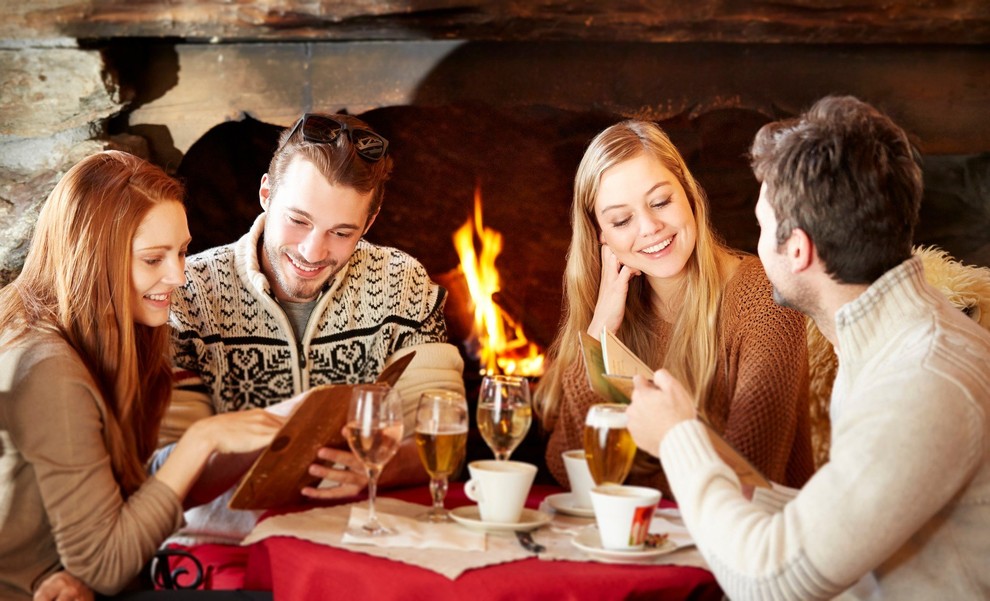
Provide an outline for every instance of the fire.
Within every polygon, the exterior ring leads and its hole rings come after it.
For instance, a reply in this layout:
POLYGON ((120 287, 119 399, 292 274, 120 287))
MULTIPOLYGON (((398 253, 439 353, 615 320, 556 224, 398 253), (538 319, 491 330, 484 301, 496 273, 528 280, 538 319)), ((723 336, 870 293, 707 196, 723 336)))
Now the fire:
POLYGON ((503 240, 500 232, 483 226, 480 186, 475 190, 474 203, 474 214, 455 232, 453 239, 460 261, 460 268, 465 278, 473 306, 474 323, 473 334, 476 338, 482 374, 504 374, 528 376, 541 375, 543 370, 543 357, 540 347, 526 339, 522 326, 493 299, 500 290, 500 281, 495 262, 502 249, 503 240), (480 242, 480 257, 476 251, 475 238, 480 242))

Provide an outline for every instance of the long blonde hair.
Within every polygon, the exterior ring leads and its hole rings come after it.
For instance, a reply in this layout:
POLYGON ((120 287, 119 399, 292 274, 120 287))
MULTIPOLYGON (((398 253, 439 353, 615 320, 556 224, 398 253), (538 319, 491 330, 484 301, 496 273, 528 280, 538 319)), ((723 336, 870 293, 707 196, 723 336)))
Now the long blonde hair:
POLYGON ((127 153, 107 150, 80 161, 58 182, 42 209, 21 275, 0 292, 0 330, 13 333, 13 340, 37 331, 52 331, 63 337, 78 354, 99 387, 107 410, 104 434, 113 472, 125 496, 135 491, 146 478, 144 465, 156 445, 159 428, 171 391, 169 336, 167 327, 150 327, 135 323, 131 307, 132 283, 131 269, 133 236, 147 213, 158 202, 182 202, 183 187, 157 167, 127 153))
POLYGON ((580 333, 587 330, 596 306, 601 278, 600 230, 594 207, 603 173, 615 165, 644 154, 655 157, 678 179, 686 194, 697 224, 697 239, 694 251, 687 264, 681 303, 674 324, 666 353, 659 347, 653 329, 658 316, 651 301, 652 291, 644 277, 635 277, 630 282, 624 318, 617 335, 626 345, 651 366, 658 367, 659 357, 664 356, 663 366, 672 372, 694 396, 699 409, 703 414, 717 359, 719 316, 724 279, 719 267, 721 257, 731 252, 717 238, 710 226, 707 201, 702 190, 689 171, 682 157, 664 131, 653 122, 630 120, 610 126, 595 137, 586 151, 576 173, 572 209, 572 235, 564 276, 564 311, 561 330, 548 352, 549 366, 536 391, 537 404, 546 429, 553 428, 561 401, 563 372, 580 356, 580 333))

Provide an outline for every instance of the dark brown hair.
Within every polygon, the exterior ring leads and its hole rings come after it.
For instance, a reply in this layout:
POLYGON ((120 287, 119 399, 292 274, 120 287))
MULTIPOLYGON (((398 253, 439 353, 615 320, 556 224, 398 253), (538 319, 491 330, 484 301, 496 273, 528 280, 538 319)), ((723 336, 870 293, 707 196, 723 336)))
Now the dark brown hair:
MULTIPOLYGON (((282 132, 279 139, 279 146, 272 158, 268 170, 269 186, 274 197, 289 165, 296 156, 301 156, 312 163, 331 184, 351 187, 362 193, 373 192, 369 210, 369 217, 377 213, 383 203, 385 183, 389 178, 393 165, 392 157, 387 154, 379 161, 367 161, 359 156, 347 136, 341 135, 332 143, 310 142, 304 139, 301 127, 294 130, 290 127, 282 132)), ((354 116, 339 114, 324 115, 344 124, 350 129, 359 128, 374 131, 368 124, 354 116)))
POLYGON ((753 169, 758 179, 766 185, 768 201, 776 216, 778 244, 786 241, 794 228, 799 228, 809 235, 830 276, 838 282, 853 284, 870 284, 887 271, 910 257, 914 231, 918 218, 923 186, 919 155, 902 129, 874 107, 853 97, 824 97, 798 118, 765 125, 756 135, 751 152, 753 169))

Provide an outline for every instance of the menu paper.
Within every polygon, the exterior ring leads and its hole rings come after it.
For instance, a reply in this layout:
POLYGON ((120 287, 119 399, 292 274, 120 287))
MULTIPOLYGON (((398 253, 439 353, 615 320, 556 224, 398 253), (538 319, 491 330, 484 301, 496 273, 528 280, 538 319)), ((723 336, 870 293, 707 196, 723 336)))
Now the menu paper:
MULTIPOLYGON (((309 465, 318 461, 317 452, 320 447, 348 448, 341 431, 345 424, 353 385, 321 385, 310 389, 303 394, 269 446, 260 454, 239 484, 228 504, 231 509, 264 509, 304 503, 309 500, 300 493, 302 487, 318 485, 321 478, 308 474, 309 465)), ((384 369, 376 382, 394 385, 415 355, 413 350, 398 359, 384 369)))
MULTIPOLYGON (((626 404, 630 403, 633 387, 632 379, 635 374, 652 380, 653 371, 612 333, 603 328, 600 342, 583 332, 581 336, 582 353, 592 389, 610 401, 626 404)), ((743 484, 770 489, 770 482, 745 458, 714 430, 705 418, 699 414, 698 418, 705 426, 714 447, 721 459, 734 470, 737 476, 743 484)))

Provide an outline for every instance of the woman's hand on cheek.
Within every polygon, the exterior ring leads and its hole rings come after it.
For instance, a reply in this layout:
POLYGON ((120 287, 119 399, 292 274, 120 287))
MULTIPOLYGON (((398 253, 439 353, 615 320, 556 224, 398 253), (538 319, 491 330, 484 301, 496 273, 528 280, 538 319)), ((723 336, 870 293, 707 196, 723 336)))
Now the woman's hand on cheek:
POLYGON ((603 326, 613 333, 617 331, 623 320, 629 283, 633 276, 640 275, 640 272, 620 263, 615 253, 604 243, 601 247, 601 262, 602 268, 598 298, 593 316, 587 332, 596 339, 600 337, 603 326))

